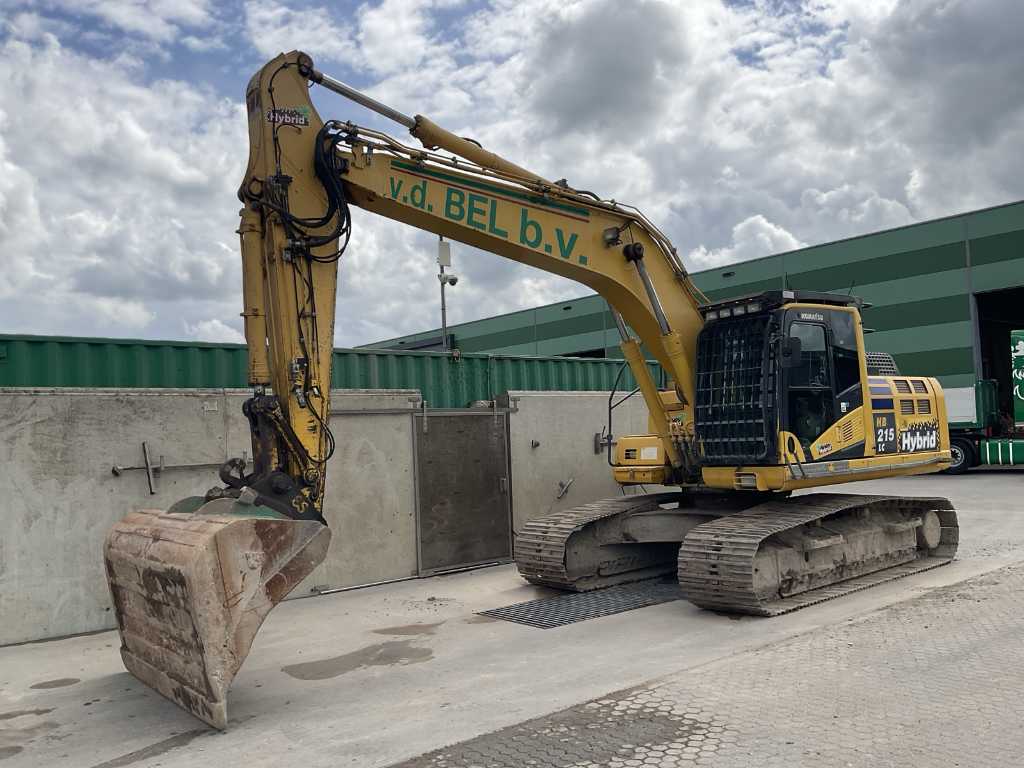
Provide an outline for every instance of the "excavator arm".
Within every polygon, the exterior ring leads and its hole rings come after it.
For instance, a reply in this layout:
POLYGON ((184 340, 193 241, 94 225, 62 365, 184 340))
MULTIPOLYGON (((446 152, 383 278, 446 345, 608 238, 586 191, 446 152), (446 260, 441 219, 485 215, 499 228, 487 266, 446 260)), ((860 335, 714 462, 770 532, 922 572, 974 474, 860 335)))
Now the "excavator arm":
POLYGON ((624 353, 638 382, 671 465, 680 477, 688 470, 686 451, 671 435, 669 416, 641 354, 641 345, 670 372, 682 404, 693 403, 695 342, 703 321, 698 309, 701 297, 668 239, 637 210, 545 179, 437 126, 424 116, 406 116, 317 71, 308 55, 295 51, 271 61, 251 79, 245 96, 249 115, 250 158, 240 192, 246 336, 250 354, 250 384, 260 392, 269 385, 275 395, 257 395, 246 408, 253 425, 254 473, 232 478, 236 485, 267 490, 270 482, 288 488, 297 517, 318 510, 323 491, 322 465, 334 444, 326 422, 338 257, 348 241, 349 204, 588 285, 608 301, 618 321, 624 353), (423 147, 405 146, 387 135, 349 122, 322 121, 310 98, 310 84, 319 84, 406 126, 423 147))

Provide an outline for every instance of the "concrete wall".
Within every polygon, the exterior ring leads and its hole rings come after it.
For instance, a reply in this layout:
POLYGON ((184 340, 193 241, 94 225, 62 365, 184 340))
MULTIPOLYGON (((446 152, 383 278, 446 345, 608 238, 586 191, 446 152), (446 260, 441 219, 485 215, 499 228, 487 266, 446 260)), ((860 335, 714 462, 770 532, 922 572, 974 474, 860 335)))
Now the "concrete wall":
POLYGON ((350 391, 333 393, 331 427, 336 439, 335 453, 328 465, 324 516, 332 530, 332 539, 327 558, 292 595, 308 594, 312 587, 334 588, 364 584, 417 575, 415 475, 412 437, 413 417, 402 413, 357 415, 351 412, 382 409, 414 411, 409 398, 420 398, 416 391, 394 391, 390 394, 367 390, 361 394, 350 391))
MULTIPOLYGON (((114 627, 102 566, 102 546, 108 529, 129 511, 140 508, 165 508, 182 497, 201 494, 217 483, 216 468, 168 469, 158 476, 155 495, 150 495, 144 471, 127 471, 115 478, 110 467, 142 465, 142 442, 147 440, 154 463, 162 454, 167 465, 223 462, 228 457, 250 452, 248 425, 240 410, 248 392, 233 390, 5 390, 0 390, 0 578, 0 645, 114 627)), ((346 409, 410 408, 416 391, 350 391, 334 393, 332 427, 339 440, 335 456, 329 466, 325 515, 335 532, 327 560, 293 594, 308 594, 311 586, 340 587, 411 575, 416 572, 414 502, 410 417, 402 415, 346 415, 346 409)))
MULTIPOLYGON (((227 458, 250 451, 248 425, 240 410, 248 392, 237 390, 0 390, 0 645, 114 627, 102 565, 102 547, 108 528, 130 511, 141 508, 165 508, 183 497, 202 494, 217 482, 216 467, 227 458), (210 463, 198 468, 169 468, 156 477, 156 494, 150 495, 144 471, 130 470, 114 477, 110 467, 142 465, 142 441, 149 444, 152 461, 173 465, 210 463)), ((319 588, 337 588, 411 576, 418 572, 412 412, 419 394, 411 390, 348 390, 333 393, 332 427, 338 443, 329 467, 324 513, 333 531, 331 547, 325 562, 291 594, 302 597, 319 588)), ((606 422, 607 392, 514 392, 518 410, 509 416, 514 529, 533 516, 621 493, 602 454, 593 454, 593 438, 606 422), (573 480, 567 492, 558 500, 559 483, 573 480)), ((615 434, 646 433, 647 411, 638 395, 615 410, 615 434)))
MULTIPOLYGON (((509 397, 517 399, 517 411, 510 414, 510 446, 512 477, 513 529, 518 532, 526 521, 540 515, 569 508, 598 499, 622 495, 620 488, 614 481, 604 453, 594 454, 594 437, 607 423, 608 392, 518 392, 509 392, 509 397), (558 499, 559 483, 572 483, 562 498, 558 499), (533 448, 533 440, 540 444, 533 448)), ((648 432, 648 412, 641 397, 637 394, 613 410, 613 430, 616 435, 644 434, 648 432)), ((627 492, 640 492, 631 488, 627 492)))

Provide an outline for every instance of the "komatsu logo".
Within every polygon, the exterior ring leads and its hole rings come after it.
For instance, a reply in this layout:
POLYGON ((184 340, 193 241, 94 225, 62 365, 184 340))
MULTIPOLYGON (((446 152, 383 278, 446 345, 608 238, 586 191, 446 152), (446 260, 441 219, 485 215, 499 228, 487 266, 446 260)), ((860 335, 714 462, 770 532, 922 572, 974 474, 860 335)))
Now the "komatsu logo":
POLYGON ((900 434, 900 452, 913 452, 938 449, 938 431, 935 425, 925 424, 923 425, 914 425, 900 434))

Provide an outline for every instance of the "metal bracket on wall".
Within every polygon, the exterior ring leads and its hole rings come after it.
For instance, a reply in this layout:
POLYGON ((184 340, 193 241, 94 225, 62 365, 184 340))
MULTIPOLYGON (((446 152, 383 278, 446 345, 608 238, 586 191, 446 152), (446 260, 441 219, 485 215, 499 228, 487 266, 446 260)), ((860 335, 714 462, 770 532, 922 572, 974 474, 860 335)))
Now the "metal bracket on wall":
POLYGON ((604 426, 601 432, 597 433, 594 433, 594 441, 593 446, 595 455, 599 455, 605 451, 608 447, 613 447, 618 443, 613 438, 611 433, 606 433, 604 426))
MULTIPOLYGON (((155 465, 152 460, 147 441, 142 441, 143 465, 129 466, 113 465, 111 470, 113 475, 120 476, 127 471, 145 471, 150 494, 155 496, 156 492, 155 482, 157 475, 167 470, 174 469, 196 469, 221 467, 224 461, 186 464, 167 465, 163 455, 159 455, 159 460, 155 465)), ((243 451, 242 460, 247 462, 247 451, 243 451)))
POLYGON ((500 411, 510 414, 517 414, 519 410, 520 397, 512 397, 506 393, 493 398, 494 407, 500 411))

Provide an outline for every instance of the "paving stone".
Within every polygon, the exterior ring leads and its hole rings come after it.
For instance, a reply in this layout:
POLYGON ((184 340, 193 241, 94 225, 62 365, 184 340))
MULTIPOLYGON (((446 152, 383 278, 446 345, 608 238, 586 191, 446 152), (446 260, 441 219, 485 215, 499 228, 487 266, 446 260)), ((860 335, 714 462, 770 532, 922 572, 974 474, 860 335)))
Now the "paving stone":
POLYGON ((1014 566, 943 588, 857 619, 817 630, 510 727, 406 761, 392 768, 467 768, 478 764, 503 768, 537 765, 547 768, 656 768, 697 764, 714 768, 825 766, 848 768, 955 766, 961 768, 1024 765, 1024 641, 1024 566, 1014 566))

